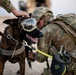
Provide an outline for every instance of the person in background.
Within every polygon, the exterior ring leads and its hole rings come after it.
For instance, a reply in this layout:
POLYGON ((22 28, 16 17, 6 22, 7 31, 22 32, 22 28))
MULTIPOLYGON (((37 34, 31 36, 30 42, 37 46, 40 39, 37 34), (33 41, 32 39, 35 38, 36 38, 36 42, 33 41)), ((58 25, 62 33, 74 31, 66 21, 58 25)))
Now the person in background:
POLYGON ((8 13, 12 13, 11 12, 17 17, 21 16, 25 17, 29 17, 29 16, 26 12, 22 11, 18 11, 13 5, 10 0, 0 0, 0 6, 4 8, 8 13))
POLYGON ((26 3, 27 11, 28 13, 32 13, 36 7, 39 7, 44 6, 50 9, 51 9, 51 4, 52 6, 51 0, 27 0, 27 5, 26 3))

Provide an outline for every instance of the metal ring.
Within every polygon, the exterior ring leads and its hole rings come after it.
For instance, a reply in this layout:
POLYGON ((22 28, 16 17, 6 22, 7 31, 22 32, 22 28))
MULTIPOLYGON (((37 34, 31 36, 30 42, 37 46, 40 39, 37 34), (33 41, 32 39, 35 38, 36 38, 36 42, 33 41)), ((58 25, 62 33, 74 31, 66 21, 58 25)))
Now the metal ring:
POLYGON ((11 37, 9 33, 7 36, 8 39, 11 39, 11 37))

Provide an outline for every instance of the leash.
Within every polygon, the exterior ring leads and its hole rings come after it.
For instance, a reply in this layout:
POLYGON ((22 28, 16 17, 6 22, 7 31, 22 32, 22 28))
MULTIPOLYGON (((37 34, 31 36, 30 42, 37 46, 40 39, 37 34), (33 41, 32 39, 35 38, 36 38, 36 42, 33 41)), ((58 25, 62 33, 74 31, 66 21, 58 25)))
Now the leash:
POLYGON ((49 58, 52 58, 53 56, 46 53, 40 50, 36 50, 37 52, 49 58))
MULTIPOLYGON (((62 45, 60 51, 54 54, 53 56, 46 53, 38 49, 39 50, 37 50, 31 46, 28 45, 27 42, 25 42, 25 45, 28 46, 28 47, 33 49, 37 51, 35 52, 37 52, 49 58, 52 58, 52 64, 50 68, 52 73, 52 74, 57 75, 64 75, 66 71, 66 65, 64 65, 70 63, 71 59, 70 57, 66 52, 66 50, 63 50, 64 45, 63 47, 62 45)), ((50 65, 46 66, 49 67, 49 66, 50 65)))
POLYGON ((23 44, 26 46, 28 46, 28 47, 33 49, 37 51, 39 53, 49 58, 52 58, 53 56, 46 53, 40 50, 36 50, 34 47, 30 46, 29 46, 25 40, 23 40, 23 44))

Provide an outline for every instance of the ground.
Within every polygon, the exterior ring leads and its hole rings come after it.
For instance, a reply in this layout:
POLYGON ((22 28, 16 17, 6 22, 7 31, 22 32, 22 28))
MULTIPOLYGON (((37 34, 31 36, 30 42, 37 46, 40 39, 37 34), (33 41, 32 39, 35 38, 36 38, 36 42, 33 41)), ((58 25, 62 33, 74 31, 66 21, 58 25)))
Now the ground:
MULTIPOLYGON (((38 61, 32 62, 32 69, 30 69, 27 63, 27 60, 25 58, 26 64, 25 69, 26 67, 25 71, 25 75, 41 75, 42 71, 43 73, 43 68, 47 67, 46 66, 46 62, 42 63, 36 62, 38 61)), ((18 72, 19 67, 18 63, 14 64, 11 64, 8 60, 5 65, 4 72, 3 71, 4 74, 2 75, 16 75, 17 70, 18 72)), ((6 25, 2 23, 4 19, 11 18, 13 17, 8 17, 4 16, 6 17, 0 17, 0 31, 2 31, 3 33, 3 31, 7 25, 6 25)), ((36 45, 35 46, 36 48, 36 45)), ((50 60, 49 59, 49 61, 50 61, 50 60)))

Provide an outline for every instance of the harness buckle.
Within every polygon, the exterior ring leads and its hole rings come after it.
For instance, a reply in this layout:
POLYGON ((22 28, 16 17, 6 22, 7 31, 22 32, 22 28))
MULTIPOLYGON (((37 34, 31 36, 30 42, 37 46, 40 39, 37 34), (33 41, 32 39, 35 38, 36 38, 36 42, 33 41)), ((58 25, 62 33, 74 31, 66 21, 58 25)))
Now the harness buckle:
POLYGON ((15 41, 17 46, 19 42, 15 39, 9 34, 8 33, 7 37, 10 41, 11 38, 12 41, 13 39, 14 43, 15 41))

